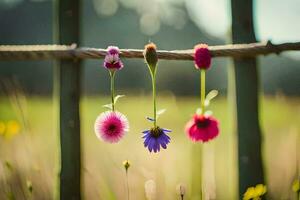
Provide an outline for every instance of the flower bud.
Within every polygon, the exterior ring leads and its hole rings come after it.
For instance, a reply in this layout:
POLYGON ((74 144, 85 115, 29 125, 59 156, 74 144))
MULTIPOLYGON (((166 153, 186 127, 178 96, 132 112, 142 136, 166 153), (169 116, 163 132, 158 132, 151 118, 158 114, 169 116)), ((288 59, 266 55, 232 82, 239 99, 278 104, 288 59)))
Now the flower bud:
POLYGON ((31 195, 33 193, 33 189, 32 182, 28 180, 27 179, 26 185, 29 192, 31 195))
POLYGON ((195 67, 198 69, 208 69, 210 67, 211 63, 211 57, 210 53, 208 49, 208 45, 204 44, 199 44, 194 47, 194 59, 195 67))
POLYGON ((154 74, 158 60, 158 58, 156 50, 156 45, 154 43, 150 43, 146 45, 145 44, 145 48, 143 53, 145 60, 149 67, 152 73, 154 74))
POLYGON ((156 195, 156 184, 154 180, 149 180, 145 182, 145 190, 146 198, 147 200, 151 200, 155 199, 156 195))
POLYGON ((186 192, 186 188, 185 185, 180 183, 181 184, 179 184, 176 186, 176 190, 177 194, 181 196, 182 198, 184 196, 186 192))
POLYGON ((124 160, 126 161, 123 161, 123 165, 127 173, 127 169, 128 170, 130 166, 130 162, 128 160, 124 160))

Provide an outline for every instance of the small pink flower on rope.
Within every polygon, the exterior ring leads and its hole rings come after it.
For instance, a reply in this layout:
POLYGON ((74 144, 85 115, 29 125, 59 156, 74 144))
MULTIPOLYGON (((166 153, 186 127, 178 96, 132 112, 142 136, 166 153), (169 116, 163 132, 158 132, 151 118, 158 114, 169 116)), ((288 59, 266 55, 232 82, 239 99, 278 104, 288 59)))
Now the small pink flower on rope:
POLYGON ((200 70, 200 77, 201 83, 200 87, 201 89, 200 93, 201 105, 199 109, 197 109, 196 113, 191 120, 187 123, 185 127, 185 131, 187 135, 192 141, 197 142, 201 141, 202 142, 207 142, 213 139, 218 136, 219 132, 219 123, 215 118, 211 116, 212 111, 204 111, 209 104, 212 99, 217 96, 218 92, 215 90, 210 91, 206 97, 205 94, 205 82, 206 70, 210 68, 211 62, 211 57, 210 53, 206 44, 199 44, 194 47, 194 58, 195 68, 200 70))
POLYGON ((199 44, 194 47, 194 61, 196 69, 209 69, 211 64, 211 57, 210 53, 208 49, 208 45, 206 44, 199 44))
POLYGON ((120 52, 118 47, 113 46, 109 46, 107 49, 107 55, 105 56, 104 63, 104 67, 110 70, 110 72, 122 69, 124 66, 120 58, 119 59, 119 54, 120 52))
POLYGON ((99 115, 96 120, 94 125, 94 129, 97 137, 102 140, 106 142, 112 143, 116 143, 122 139, 125 134, 129 131, 129 124, 126 116, 119 112, 115 110, 115 105, 118 99, 125 95, 119 95, 115 96, 114 80, 116 71, 121 70, 124 66, 119 56, 120 51, 118 47, 112 46, 107 47, 107 54, 104 60, 104 67, 109 70, 111 91, 111 103, 103 106, 109 109, 109 111, 104 112, 99 115))

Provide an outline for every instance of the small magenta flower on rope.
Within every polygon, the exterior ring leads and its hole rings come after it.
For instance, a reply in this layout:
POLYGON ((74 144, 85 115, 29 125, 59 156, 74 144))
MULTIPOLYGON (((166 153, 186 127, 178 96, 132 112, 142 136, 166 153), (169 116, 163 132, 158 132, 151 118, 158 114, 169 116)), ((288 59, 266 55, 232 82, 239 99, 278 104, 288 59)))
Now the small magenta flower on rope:
POLYGON ((97 118, 95 122, 94 129, 97 137, 103 141, 111 143, 115 143, 122 139, 125 133, 129 131, 129 124, 126 116, 119 112, 115 110, 115 105, 118 99, 125 95, 119 95, 115 96, 114 81, 115 73, 119 70, 123 68, 124 66, 122 62, 119 57, 120 52, 118 47, 112 46, 107 47, 107 54, 104 60, 104 67, 108 69, 109 71, 111 82, 111 103, 103 106, 109 109, 109 111, 104 112, 100 114, 97 118))
POLYGON ((205 98, 205 82, 206 70, 210 68, 211 62, 211 57, 210 53, 206 44, 199 44, 194 47, 194 56, 195 68, 200 70, 201 88, 200 95, 201 93, 201 108, 198 109, 196 113, 193 117, 186 125, 185 130, 188 136, 192 141, 197 142, 199 141, 206 142, 218 136, 219 132, 219 126, 218 122, 215 118, 211 116, 211 111, 205 111, 205 107, 209 105, 211 99, 213 99, 219 93, 215 90, 211 91, 205 98))
POLYGON ((157 120, 159 116, 165 112, 165 109, 164 109, 157 111, 156 102, 156 78, 157 66, 158 58, 156 50, 156 46, 154 43, 150 43, 145 46, 145 48, 143 53, 145 60, 145 61, 148 66, 150 73, 152 81, 153 99, 153 117, 146 117, 149 121, 153 122, 153 127, 148 130, 143 131, 144 145, 151 152, 153 151, 154 153, 159 152, 161 147, 166 150, 167 146, 167 145, 170 141, 170 137, 167 135, 172 131, 167 129, 161 128, 157 125, 157 120))

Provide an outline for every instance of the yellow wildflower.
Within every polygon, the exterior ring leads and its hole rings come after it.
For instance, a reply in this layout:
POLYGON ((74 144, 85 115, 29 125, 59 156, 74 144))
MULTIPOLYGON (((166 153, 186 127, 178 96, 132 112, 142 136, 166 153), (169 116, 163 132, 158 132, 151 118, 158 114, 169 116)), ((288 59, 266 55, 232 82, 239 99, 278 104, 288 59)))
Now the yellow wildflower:
POLYGON ((265 185, 261 184, 257 184, 259 185, 256 185, 255 190, 255 196, 257 197, 261 196, 265 194, 267 190, 265 185))
POLYGON ((10 135, 14 135, 19 133, 20 129, 21 128, 19 123, 18 122, 14 120, 11 120, 7 122, 7 133, 10 135))
POLYGON ((250 187, 248 188, 247 189, 245 193, 244 192, 243 200, 249 200, 255 197, 255 188, 254 187, 250 187))
POLYGON ((20 125, 17 121, 13 120, 11 120, 7 122, 6 126, 6 130, 5 135, 6 139, 10 139, 16 135, 20 133, 21 126, 20 125))
POLYGON ((243 200, 248 200, 252 199, 255 200, 259 200, 262 198, 259 198, 267 192, 267 190, 266 186, 262 184, 259 184, 254 187, 251 187, 247 188, 246 192, 244 193, 243 200))
POLYGON ((300 190, 300 180, 298 179, 294 181, 292 187, 293 191, 295 192, 299 192, 300 190))

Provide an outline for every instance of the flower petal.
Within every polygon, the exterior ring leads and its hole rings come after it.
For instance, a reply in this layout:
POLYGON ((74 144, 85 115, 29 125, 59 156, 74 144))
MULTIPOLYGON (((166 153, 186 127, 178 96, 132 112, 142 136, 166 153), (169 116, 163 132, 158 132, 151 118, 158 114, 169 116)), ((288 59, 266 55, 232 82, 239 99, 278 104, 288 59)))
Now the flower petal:
POLYGON ((162 130, 165 132, 173 132, 171 130, 163 128, 162 130))
POLYGON ((150 133, 150 130, 146 130, 141 133, 145 133, 144 134, 150 133))

